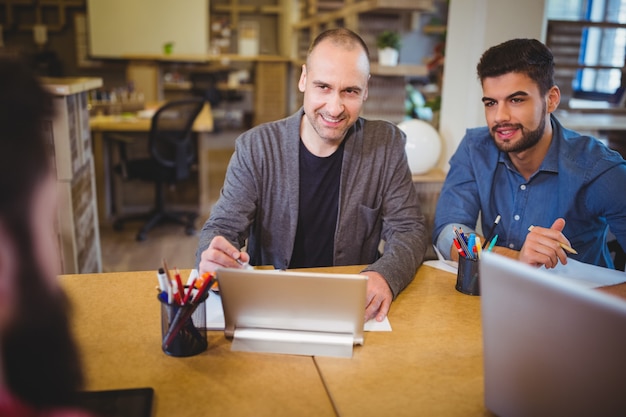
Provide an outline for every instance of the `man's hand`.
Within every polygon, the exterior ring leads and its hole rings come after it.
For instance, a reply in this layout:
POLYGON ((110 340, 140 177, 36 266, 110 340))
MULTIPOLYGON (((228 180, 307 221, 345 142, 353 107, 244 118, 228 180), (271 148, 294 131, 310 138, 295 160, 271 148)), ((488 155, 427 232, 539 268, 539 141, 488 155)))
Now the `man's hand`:
POLYGON ((393 295, 386 280, 385 280, 381 274, 373 271, 366 271, 361 273, 368 276, 365 317, 365 322, 373 318, 380 322, 386 317, 393 299, 393 295))
POLYGON ((524 245, 520 251, 519 260, 534 266, 539 266, 543 265, 547 268, 553 268, 557 266, 559 261, 563 264, 567 264, 567 254, 561 246, 563 244, 570 246, 569 240, 561 233, 565 225, 565 220, 559 217, 550 228, 537 227, 533 227, 527 236, 524 245))
POLYGON ((238 260, 246 264, 249 260, 249 256, 246 252, 241 252, 223 237, 221 236, 215 236, 212 240, 208 248, 202 253, 198 268, 200 277, 204 272, 215 272, 219 267, 234 268, 242 268, 242 266, 238 261, 238 260))

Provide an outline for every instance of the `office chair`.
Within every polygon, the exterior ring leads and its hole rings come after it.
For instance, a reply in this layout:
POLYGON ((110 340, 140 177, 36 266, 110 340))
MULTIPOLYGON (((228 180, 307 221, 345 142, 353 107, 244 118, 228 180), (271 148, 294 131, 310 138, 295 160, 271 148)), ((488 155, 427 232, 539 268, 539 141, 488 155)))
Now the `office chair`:
POLYGON ((201 97, 168 102, 158 109, 152 117, 148 142, 149 158, 127 159, 126 145, 131 140, 119 135, 112 135, 111 138, 118 146, 120 162, 114 169, 125 180, 132 180, 136 179, 154 183, 155 187, 154 209, 148 213, 117 218, 113 224, 114 230, 122 230, 124 222, 142 219, 148 219, 135 236, 138 241, 145 240, 149 231, 159 223, 167 221, 179 223, 186 226, 185 230, 188 235, 192 235, 196 232, 194 223, 197 216, 197 212, 185 211, 167 211, 165 205, 164 186, 174 184, 189 177, 192 165, 196 162, 196 153, 192 135, 192 128, 194 121, 203 108, 205 101, 201 97))
POLYGON ((221 118, 217 116, 221 107, 228 114, 228 106, 231 102, 243 101, 243 95, 235 89, 224 88, 227 84, 228 74, 233 70, 227 67, 222 68, 217 68, 210 71, 197 72, 193 72, 189 75, 192 86, 191 90, 193 95, 199 97, 204 97, 210 104, 213 111, 214 121, 214 131, 218 132, 222 129, 221 122, 228 118, 227 114, 221 118), (224 103, 227 108, 223 108, 224 103))

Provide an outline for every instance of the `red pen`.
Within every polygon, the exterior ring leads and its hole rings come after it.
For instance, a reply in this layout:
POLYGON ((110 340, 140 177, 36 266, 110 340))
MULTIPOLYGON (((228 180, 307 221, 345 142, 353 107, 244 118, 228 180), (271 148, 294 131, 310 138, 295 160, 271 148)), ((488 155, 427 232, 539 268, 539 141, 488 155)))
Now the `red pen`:
POLYGON ((460 244, 457 239, 453 239, 453 242, 459 254, 464 257, 466 256, 460 244))
POLYGON ((182 303, 183 305, 187 304, 190 299, 192 293, 194 289, 194 288, 197 278, 194 278, 189 286, 188 291, 185 295, 185 296, 182 303))
POLYGON ((184 297, 184 286, 183 286, 181 277, 179 272, 177 268, 176 270, 175 277, 176 283, 178 290, 179 295, 180 293, 181 300, 181 302, 184 297))
POLYGON ((213 281, 213 276, 208 273, 204 273, 202 277, 203 279, 200 287, 197 293, 192 302, 196 302, 201 299, 203 295, 208 289, 213 281))

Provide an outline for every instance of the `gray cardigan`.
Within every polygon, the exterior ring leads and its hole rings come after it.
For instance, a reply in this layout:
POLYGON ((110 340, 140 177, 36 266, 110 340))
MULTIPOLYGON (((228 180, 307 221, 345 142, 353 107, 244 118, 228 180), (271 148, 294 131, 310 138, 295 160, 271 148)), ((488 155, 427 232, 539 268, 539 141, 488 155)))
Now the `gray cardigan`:
MULTIPOLYGON (((412 280, 423 259, 427 243, 424 221, 406 158, 404 134, 393 124, 382 121, 370 121, 360 118, 346 135, 340 186, 338 221, 335 234, 334 265, 351 265, 368 264, 364 271, 376 271, 386 279, 395 298, 412 280), (378 253, 381 239, 385 241, 383 254, 378 253)), ((230 161, 221 195, 200 234, 196 266, 199 262, 200 256, 215 236, 222 235, 238 248, 243 247, 248 238, 247 249, 252 265, 272 265, 278 269, 287 269, 291 257, 296 233, 299 204, 299 159, 300 123, 305 111, 301 108, 297 113, 284 119, 255 127, 237 138, 235 151, 230 161)))

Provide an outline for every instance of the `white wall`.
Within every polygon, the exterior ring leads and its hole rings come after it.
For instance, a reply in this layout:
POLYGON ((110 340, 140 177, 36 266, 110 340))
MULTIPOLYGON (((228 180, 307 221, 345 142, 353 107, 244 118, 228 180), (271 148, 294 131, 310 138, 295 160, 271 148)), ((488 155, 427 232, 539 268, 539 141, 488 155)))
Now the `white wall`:
POLYGON ((490 47, 513 38, 525 37, 545 40, 545 0, 450 0, 442 92, 442 105, 440 117, 440 133, 443 143, 443 150, 439 165, 444 171, 448 171, 448 160, 455 151, 467 128, 485 125, 483 107, 481 102, 482 92, 476 73, 476 65, 483 52, 490 47))
POLYGON ((90 55, 97 57, 109 57, 118 58, 126 55, 149 54, 163 54, 163 44, 170 42, 174 43, 173 54, 204 54, 208 53, 209 0, 87 0, 87 11, 90 35, 89 40, 90 55))

